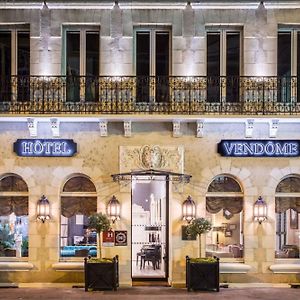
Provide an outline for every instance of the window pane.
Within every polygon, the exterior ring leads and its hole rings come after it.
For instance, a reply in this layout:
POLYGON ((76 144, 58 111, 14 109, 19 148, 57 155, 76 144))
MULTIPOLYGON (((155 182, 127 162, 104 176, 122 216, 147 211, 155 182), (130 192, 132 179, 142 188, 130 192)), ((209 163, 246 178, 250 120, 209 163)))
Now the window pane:
POLYGON ((97 211, 97 196, 85 196, 83 192, 96 194, 96 190, 94 185, 91 180, 83 176, 77 176, 70 179, 65 183, 61 197, 61 233, 60 237, 61 255, 63 257, 73 257, 75 256, 82 257, 90 255, 95 256, 97 255, 96 240, 96 232, 91 232, 88 228, 88 217, 97 211), (72 193, 72 196, 63 196, 63 192, 72 193))
POLYGON ((220 258, 242 258, 244 250, 243 249, 243 200, 244 202, 243 196, 230 196, 229 198, 228 192, 242 193, 242 190, 238 182, 229 176, 219 175, 212 182, 209 186, 206 198, 206 217, 212 222, 213 230, 206 234, 206 257, 216 256, 220 258), (214 195, 210 193, 218 193, 218 197, 214 195))
POLYGON ((6 216, 0 215, 0 256, 15 257, 28 257, 28 216, 17 216, 13 213, 9 214, 11 215, 6 216))
POLYGON ((240 36, 239 32, 227 32, 226 35, 226 77, 227 75, 226 82, 226 102, 239 102, 239 87, 240 65, 240 36))
POLYGON ((93 257, 97 256, 97 242, 96 233, 87 228, 88 222, 88 216, 80 214, 76 214, 68 218, 61 216, 61 257, 85 257, 89 255, 93 256, 93 257))
POLYGON ((291 74, 291 32, 279 32, 278 35, 278 40, 277 61, 277 72, 278 76, 290 76, 291 74))
POLYGON ((96 192, 96 190, 95 186, 90 179, 87 178, 83 176, 77 176, 68 180, 64 186, 63 191, 66 192, 96 192))
POLYGON ((98 88, 99 64, 99 32, 95 31, 91 31, 86 33, 86 85, 86 89, 85 93, 86 101, 97 101, 99 98, 98 88))
POLYGON ((149 102, 149 86, 150 64, 150 32, 137 32, 136 37, 136 65, 137 87, 137 97, 136 102, 149 102))
POLYGON ((275 258, 299 258, 300 241, 299 236, 299 232, 300 226, 299 222, 300 218, 299 213, 293 209, 289 209, 282 213, 276 213, 276 245, 275 258))
POLYGON ((29 32, 18 32, 17 35, 17 43, 18 47, 17 52, 17 63, 18 85, 18 94, 17 92, 18 98, 17 96, 18 101, 29 101, 30 95, 30 82, 29 78, 30 72, 30 37, 29 32))
POLYGON ((0 184, 0 192, 8 192, 12 191, 17 192, 28 192, 28 188, 27 185, 23 179, 17 176, 13 175, 11 176, 7 176, 1 179, 0 184))
POLYGON ((220 77, 220 33, 214 32, 208 32, 207 35, 207 102, 220 102, 220 80, 219 75, 220 77))
POLYGON ((11 99, 11 87, 10 83, 11 69, 11 33, 7 31, 0 31, 0 101, 10 101, 11 99))
POLYGON ((169 84, 168 80, 169 72, 169 32, 156 32, 156 60, 155 64, 156 72, 156 102, 167 102, 169 98, 169 84))
POLYGON ((30 37, 29 32, 18 32, 18 61, 17 74, 20 75, 30 75, 30 37))
POLYGON ((79 78, 80 72, 80 33, 73 31, 68 31, 66 35, 66 66, 67 66, 66 70, 67 80, 67 101, 80 101, 80 76, 79 78))
POLYGON ((149 76, 150 72, 150 32, 137 32, 136 40, 137 46, 136 44, 137 50, 136 48, 137 53, 136 60, 136 75, 139 76, 149 76))
POLYGON ((277 75, 279 76, 278 81, 278 101, 283 102, 289 101, 291 97, 291 90, 290 92, 291 82, 290 78, 291 74, 291 32, 279 32, 278 35, 277 59, 277 75))
POLYGON ((226 210, 222 210, 215 214, 206 213, 207 218, 211 220, 213 227, 212 231, 206 234, 206 257, 211 257, 216 256, 220 258, 242 258, 244 250, 243 249, 243 230, 242 226, 243 220, 243 212, 229 215, 226 210))
POLYGON ((276 193, 290 193, 299 192, 300 194, 300 178, 296 176, 289 176, 281 181, 277 186, 276 189, 276 193))
POLYGON ((209 186, 208 191, 209 192, 242 192, 241 188, 237 181, 230 177, 222 175, 220 175, 215 178, 209 186))

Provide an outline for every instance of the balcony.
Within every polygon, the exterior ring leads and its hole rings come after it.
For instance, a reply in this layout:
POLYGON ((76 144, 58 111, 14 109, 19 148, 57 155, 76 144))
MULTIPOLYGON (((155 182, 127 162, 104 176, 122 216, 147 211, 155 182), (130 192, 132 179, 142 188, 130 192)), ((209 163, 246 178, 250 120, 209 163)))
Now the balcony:
POLYGON ((6 78, 0 78, 0 114, 140 114, 159 114, 216 115, 293 115, 300 114, 300 77, 219 77, 196 76, 192 77, 177 76, 161 77, 111 76, 88 77, 80 76, 11 76, 6 78))

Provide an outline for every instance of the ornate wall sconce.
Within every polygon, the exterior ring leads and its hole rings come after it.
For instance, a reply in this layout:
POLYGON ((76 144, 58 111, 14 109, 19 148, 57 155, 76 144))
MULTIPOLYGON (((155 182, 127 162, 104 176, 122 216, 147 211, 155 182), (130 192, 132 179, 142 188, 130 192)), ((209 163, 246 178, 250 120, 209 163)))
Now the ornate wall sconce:
POLYGON ((187 221, 189 223, 193 220, 195 219, 196 215, 196 207, 195 203, 191 197, 192 196, 188 196, 186 200, 183 202, 182 206, 182 210, 183 220, 187 221))
POLYGON ((50 204, 47 198, 44 195, 38 200, 37 205, 37 219, 41 220, 44 224, 45 221, 50 219, 50 204))
POLYGON ((115 221, 120 219, 120 204, 116 197, 113 194, 113 196, 110 200, 107 205, 107 213, 109 217, 112 221, 114 224, 115 222, 115 221))
POLYGON ((260 195, 254 204, 254 220, 259 222, 258 223, 260 224, 267 219, 267 204, 260 195))

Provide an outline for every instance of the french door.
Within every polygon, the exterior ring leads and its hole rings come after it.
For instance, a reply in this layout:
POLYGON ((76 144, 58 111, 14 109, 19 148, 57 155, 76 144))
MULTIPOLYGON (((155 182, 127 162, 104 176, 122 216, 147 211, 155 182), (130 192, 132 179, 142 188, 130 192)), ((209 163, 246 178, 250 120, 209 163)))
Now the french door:
POLYGON ((148 280, 159 279, 163 280, 168 278, 168 191, 169 183, 166 177, 158 176, 137 176, 135 180, 132 180, 132 258, 132 279, 139 279, 148 280))

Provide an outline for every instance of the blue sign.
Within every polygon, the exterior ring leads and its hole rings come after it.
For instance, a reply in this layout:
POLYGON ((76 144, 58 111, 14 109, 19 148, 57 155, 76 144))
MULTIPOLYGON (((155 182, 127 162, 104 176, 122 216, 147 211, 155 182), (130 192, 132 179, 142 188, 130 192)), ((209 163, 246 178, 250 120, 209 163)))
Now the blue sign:
POLYGON ((234 157, 295 157, 300 156, 300 141, 296 140, 222 140, 218 145, 218 152, 221 156, 234 157))
POLYGON ((74 155, 77 151, 77 144, 73 140, 69 139, 18 139, 14 144, 14 151, 18 156, 31 157, 69 157, 74 155))

